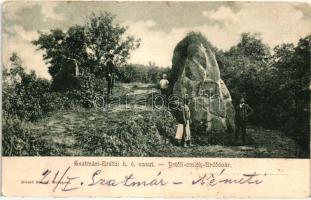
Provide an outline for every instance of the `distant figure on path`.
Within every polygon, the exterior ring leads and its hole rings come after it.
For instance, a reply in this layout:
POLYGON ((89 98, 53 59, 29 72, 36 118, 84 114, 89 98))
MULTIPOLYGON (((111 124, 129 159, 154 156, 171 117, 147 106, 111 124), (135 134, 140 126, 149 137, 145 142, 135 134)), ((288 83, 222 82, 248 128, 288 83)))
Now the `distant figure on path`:
POLYGON ((242 133, 242 138, 244 145, 246 141, 246 129, 248 118, 253 113, 253 109, 247 104, 245 103, 245 99, 243 98, 240 99, 240 103, 238 106, 236 110, 236 123, 237 127, 235 135, 235 140, 237 143, 240 133, 241 131, 242 133))
POLYGON ((167 76, 168 75, 164 74, 163 73, 162 78, 160 81, 160 86, 161 94, 165 96, 166 97, 168 93, 169 80, 168 82, 167 77, 167 76))
POLYGON ((116 68, 113 59, 114 61, 114 56, 115 55, 111 54, 108 56, 108 60, 106 64, 106 79, 108 84, 107 87, 107 92, 108 96, 113 94, 113 90, 115 78, 115 68, 116 68))

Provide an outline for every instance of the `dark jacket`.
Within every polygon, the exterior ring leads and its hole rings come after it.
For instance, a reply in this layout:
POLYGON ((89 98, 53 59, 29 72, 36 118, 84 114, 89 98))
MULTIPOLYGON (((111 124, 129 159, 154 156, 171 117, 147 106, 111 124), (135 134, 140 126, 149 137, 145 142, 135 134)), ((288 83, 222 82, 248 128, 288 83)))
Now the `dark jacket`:
POLYGON ((172 113, 176 120, 178 124, 183 124, 185 123, 184 119, 184 115, 183 106, 179 104, 176 104, 172 103, 169 105, 173 107, 171 108, 170 109, 171 113, 172 113))
POLYGON ((106 65, 106 75, 108 79, 108 74, 110 74, 110 76, 114 75, 115 71, 115 65, 112 60, 108 60, 108 61, 106 65))
POLYGON ((240 104, 237 106, 236 113, 236 121, 239 122, 245 122, 247 121, 249 116, 252 115, 253 111, 253 110, 249 105, 244 103, 245 104, 240 104))

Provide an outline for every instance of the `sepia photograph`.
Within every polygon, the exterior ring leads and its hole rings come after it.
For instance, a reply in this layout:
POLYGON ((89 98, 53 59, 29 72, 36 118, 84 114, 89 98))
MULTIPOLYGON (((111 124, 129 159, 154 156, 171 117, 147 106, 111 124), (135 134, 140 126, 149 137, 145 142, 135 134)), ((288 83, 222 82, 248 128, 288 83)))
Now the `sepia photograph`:
POLYGON ((2 6, 2 156, 9 157, 77 156, 83 157, 159 157, 228 158, 288 158, 305 159, 310 157, 310 76, 311 4, 300 2, 123 2, 97 1, 5 1, 2 6))

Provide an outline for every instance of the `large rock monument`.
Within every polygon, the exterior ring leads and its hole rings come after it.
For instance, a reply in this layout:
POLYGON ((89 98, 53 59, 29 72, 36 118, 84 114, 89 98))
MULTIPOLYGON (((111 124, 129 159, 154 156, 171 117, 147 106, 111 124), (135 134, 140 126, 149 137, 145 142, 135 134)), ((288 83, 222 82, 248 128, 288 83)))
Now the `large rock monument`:
POLYGON ((201 33, 189 33, 184 39, 179 42, 175 48, 173 58, 173 63, 170 76, 170 91, 171 95, 177 96, 182 100, 186 95, 189 101, 189 105, 191 112, 193 134, 206 134, 209 143, 221 143, 228 138, 228 133, 232 133, 235 128, 234 117, 235 119, 235 113, 230 93, 222 79, 220 77, 220 70, 214 54, 211 49, 211 45, 201 33))

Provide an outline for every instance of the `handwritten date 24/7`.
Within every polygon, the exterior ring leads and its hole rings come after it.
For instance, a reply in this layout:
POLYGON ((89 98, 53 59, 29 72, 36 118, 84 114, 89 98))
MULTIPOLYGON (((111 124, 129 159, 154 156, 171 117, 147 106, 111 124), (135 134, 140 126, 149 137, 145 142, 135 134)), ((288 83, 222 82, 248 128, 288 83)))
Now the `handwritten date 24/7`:
POLYGON ((45 170, 42 174, 41 180, 38 182, 41 184, 53 184, 53 192, 60 190, 65 192, 80 189, 84 187, 102 186, 111 187, 163 187, 170 184, 175 185, 180 185, 185 184, 194 186, 208 186, 213 187, 219 185, 230 185, 234 184, 245 185, 258 185, 263 183, 266 174, 259 174, 256 172, 246 174, 242 174, 238 177, 230 178, 230 174, 225 173, 226 169, 221 169, 219 173, 206 173, 194 178, 190 183, 186 182, 183 182, 182 177, 171 180, 164 178, 161 171, 149 177, 145 177, 142 179, 137 178, 135 174, 131 173, 127 175, 120 179, 109 178, 105 178, 105 173, 101 170, 97 170, 90 174, 90 177, 85 180, 78 176, 75 176, 70 173, 71 167, 68 167, 63 171, 58 170, 54 172, 49 169, 45 170))

